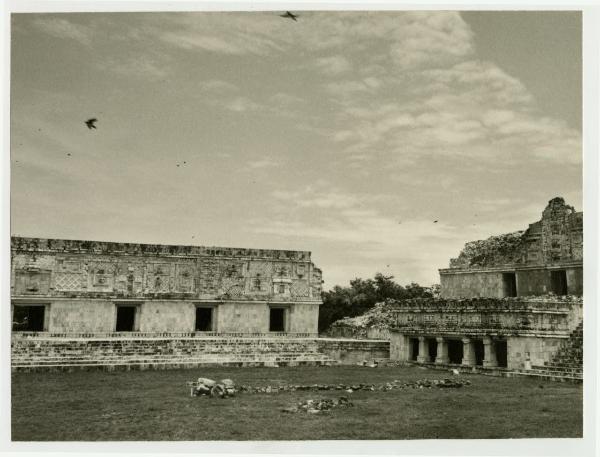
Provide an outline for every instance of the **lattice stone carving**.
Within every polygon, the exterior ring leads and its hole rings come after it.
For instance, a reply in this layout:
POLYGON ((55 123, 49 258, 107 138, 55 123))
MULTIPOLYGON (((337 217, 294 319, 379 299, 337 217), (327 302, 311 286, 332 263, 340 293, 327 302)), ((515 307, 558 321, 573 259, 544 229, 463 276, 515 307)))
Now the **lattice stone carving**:
POLYGON ((54 278, 54 287, 56 290, 67 291, 78 291, 83 289, 86 284, 86 278, 83 274, 75 273, 70 273, 56 272, 54 278))
POLYGON ((249 272, 250 276, 255 276, 259 275, 263 277, 270 277, 272 273, 273 265, 272 267, 272 262, 260 261, 251 261, 249 264, 249 272))
POLYGON ((221 280, 220 289, 220 293, 234 296, 238 296, 243 295, 244 291, 244 285, 245 283, 243 278, 235 277, 229 278, 231 277, 223 277, 221 280))
POLYGON ((294 281, 291 286, 291 295, 294 297, 308 297, 309 295, 310 290, 307 281, 294 281))
POLYGON ((227 295, 231 296, 232 297, 239 297, 243 295, 244 295, 244 287, 245 286, 237 284, 239 285, 234 285, 230 287, 227 291, 227 295))

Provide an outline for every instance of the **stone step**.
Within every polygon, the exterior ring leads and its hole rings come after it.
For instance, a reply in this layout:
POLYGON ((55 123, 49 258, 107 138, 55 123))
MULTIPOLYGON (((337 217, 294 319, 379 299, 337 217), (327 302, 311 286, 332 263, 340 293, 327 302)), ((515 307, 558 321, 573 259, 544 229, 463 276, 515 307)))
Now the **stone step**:
POLYGON ((303 360, 322 360, 331 361, 334 360, 322 354, 305 354, 301 356, 287 356, 279 354, 274 354, 270 356, 242 356, 238 355, 226 356, 221 355, 217 357, 213 356, 177 357, 162 357, 158 356, 148 357, 138 356, 140 357, 125 358, 118 356, 103 358, 71 358, 67 359, 61 358, 41 358, 19 359, 12 359, 12 365, 48 365, 71 364, 82 364, 91 363, 95 364, 114 363, 122 363, 126 364, 133 363, 176 362, 213 360, 232 361, 266 361, 273 362, 303 360))
POLYGON ((222 360, 213 360, 215 361, 187 362, 168 362, 146 363, 133 363, 129 364, 119 363, 108 364, 104 363, 100 364, 91 364, 71 365, 67 364, 47 365, 16 365, 11 367, 13 372, 34 372, 90 370, 115 371, 175 369, 189 369, 207 367, 220 367, 224 366, 241 367, 258 367, 263 366, 267 367, 286 366, 333 366, 338 364, 338 361, 328 360, 298 360, 275 363, 268 361, 223 362, 222 360))
POLYGON ((321 357, 324 355, 319 352, 286 352, 258 353, 225 353, 221 352, 217 353, 184 353, 172 354, 150 353, 139 353, 123 354, 119 353, 109 354, 64 354, 32 355, 13 355, 12 360, 24 360, 47 359, 63 360, 78 359, 100 359, 118 357, 125 359, 149 357, 203 357, 207 356, 224 357, 230 356, 247 357, 262 357, 275 355, 279 357, 304 357, 308 356, 321 357))
POLYGON ((282 359, 278 360, 274 359, 225 359, 221 358, 191 359, 143 359, 126 361, 116 358, 111 360, 95 361, 72 361, 64 363, 58 363, 55 361, 45 361, 25 362, 12 364, 12 367, 61 366, 81 366, 92 365, 96 366, 107 365, 129 365, 152 364, 168 364, 207 363, 211 364, 228 363, 268 363, 272 364, 279 363, 302 362, 312 362, 335 363, 334 359, 322 358, 304 358, 282 359))
POLYGON ((513 371, 511 372, 507 372, 506 376, 524 376, 553 381, 581 383, 583 381, 583 377, 581 376, 557 375, 537 373, 533 373, 525 371, 513 371))

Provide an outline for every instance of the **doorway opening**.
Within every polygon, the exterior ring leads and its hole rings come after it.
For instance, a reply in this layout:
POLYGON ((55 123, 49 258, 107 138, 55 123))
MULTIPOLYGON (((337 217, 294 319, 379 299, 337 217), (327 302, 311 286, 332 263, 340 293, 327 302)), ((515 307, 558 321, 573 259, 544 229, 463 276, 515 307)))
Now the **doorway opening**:
POLYGON ((497 365, 500 367, 507 368, 507 341, 503 340, 498 340, 494 342, 495 346, 497 365))
POLYGON ((505 297, 517 297, 516 273, 502 273, 503 285, 503 291, 505 297))
POLYGON ((554 271, 551 271, 551 288, 553 293, 560 296, 568 295, 567 279, 566 270, 558 270, 554 271))
POLYGON ((116 328, 115 332, 130 332, 135 331, 136 318, 137 310, 138 306, 121 305, 117 305, 116 328))
POLYGON ((430 361, 434 361, 437 357, 437 342, 435 338, 427 338, 427 344, 429 357, 430 361))
POLYGON ((454 364, 461 364, 463 357, 463 344, 461 340, 448 340, 448 353, 449 363, 454 364))
POLYGON ((195 331, 204 332, 208 332, 213 331, 213 307, 202 307, 198 306, 196 308, 195 327, 195 331))
POLYGON ((13 310, 12 329, 14 331, 39 332, 44 331, 45 315, 45 305, 15 305, 13 310))
POLYGON ((274 332, 285 332, 285 308, 270 308, 269 331, 274 332))
POLYGON ((416 361, 419 355, 419 342, 418 338, 409 338, 409 348, 410 352, 409 355, 409 359, 412 361, 416 361))
POLYGON ((475 359, 475 365, 477 366, 481 366, 483 365, 484 357, 484 347, 483 340, 473 340, 474 351, 475 359))

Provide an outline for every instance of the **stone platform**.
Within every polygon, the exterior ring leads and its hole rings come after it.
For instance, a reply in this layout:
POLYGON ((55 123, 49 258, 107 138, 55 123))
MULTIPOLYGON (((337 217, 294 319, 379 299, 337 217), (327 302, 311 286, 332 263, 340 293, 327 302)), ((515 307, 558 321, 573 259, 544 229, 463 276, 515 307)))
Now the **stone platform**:
POLYGON ((96 369, 109 370, 179 369, 206 366, 286 366, 354 364, 363 360, 389 358, 389 342, 380 341, 320 338, 242 337, 205 336, 195 337, 170 336, 161 332, 160 336, 113 336, 87 337, 62 335, 58 337, 40 334, 12 335, 11 371, 67 371, 96 369))

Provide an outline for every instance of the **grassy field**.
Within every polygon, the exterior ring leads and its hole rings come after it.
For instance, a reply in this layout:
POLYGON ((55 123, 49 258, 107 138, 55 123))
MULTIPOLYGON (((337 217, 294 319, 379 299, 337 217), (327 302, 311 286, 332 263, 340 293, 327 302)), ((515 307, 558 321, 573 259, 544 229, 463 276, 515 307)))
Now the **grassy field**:
POLYGON ((240 393, 234 399, 191 398, 186 383, 201 376, 213 379, 232 378, 236 383, 260 386, 281 384, 382 383, 396 379, 410 380, 452 377, 451 373, 417 368, 388 367, 375 369, 358 367, 245 368, 212 368, 188 370, 130 372, 18 373, 12 374, 12 440, 19 441, 175 440, 283 440, 487 438, 582 437, 582 386, 541 381, 527 378, 500 378, 461 374, 460 379, 469 379, 472 385, 458 389, 409 389, 370 392, 360 391, 349 394, 338 391, 301 391, 267 394, 240 393), (319 414, 285 413, 280 410, 308 398, 337 398, 342 394, 350 396, 355 407, 319 414))

